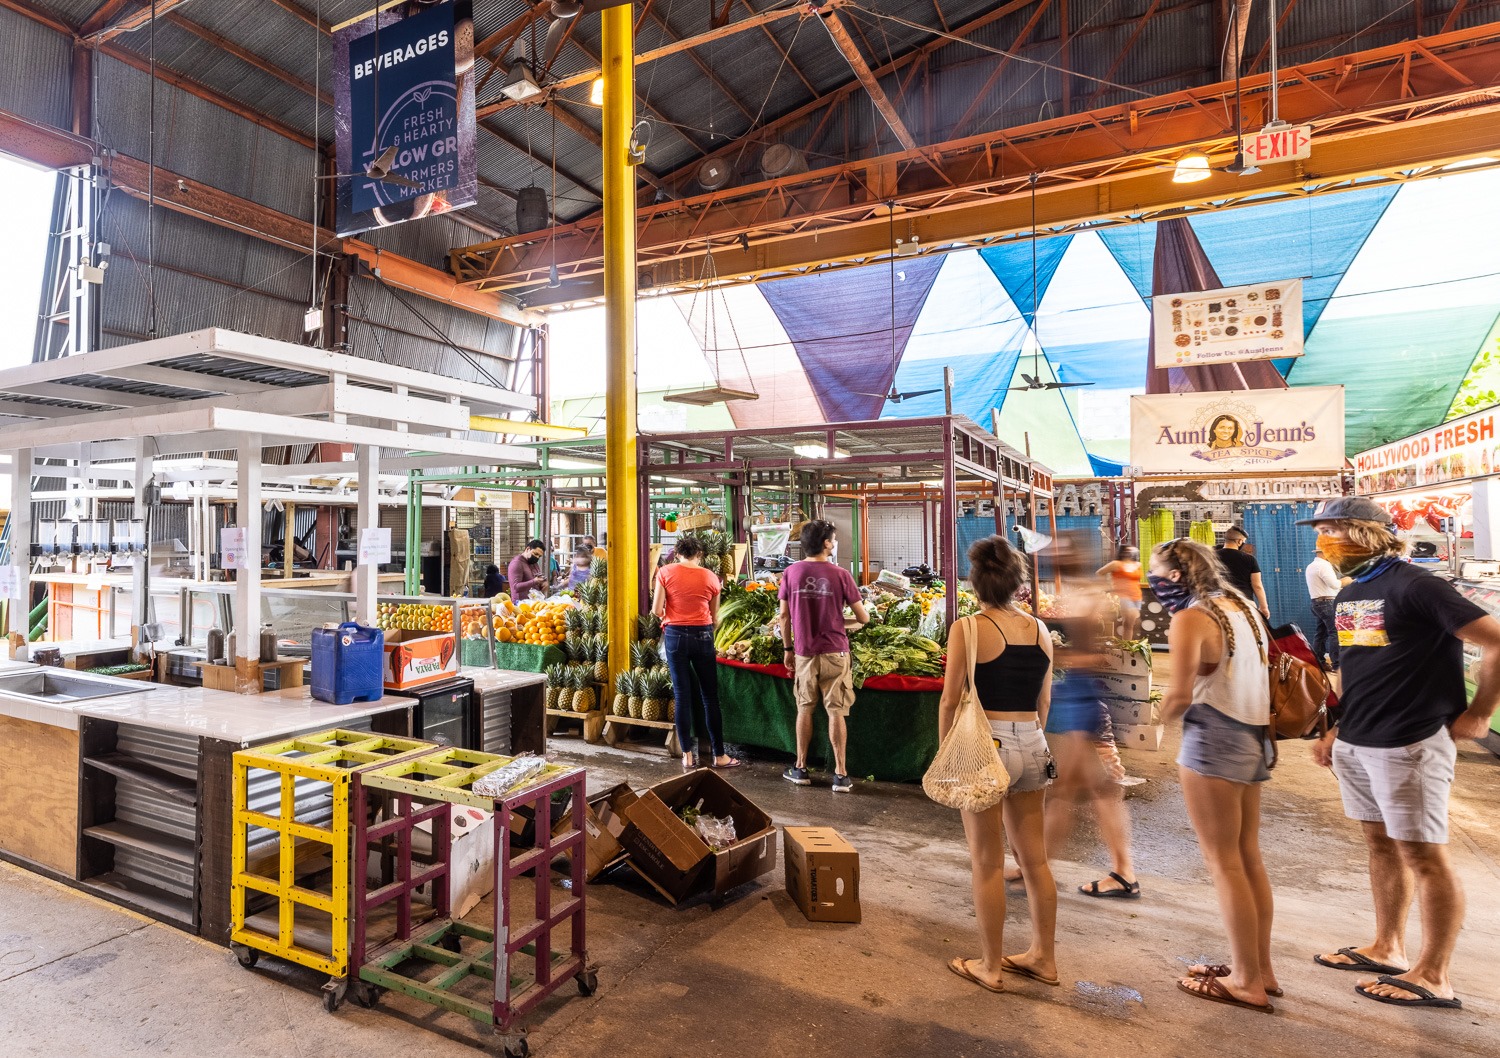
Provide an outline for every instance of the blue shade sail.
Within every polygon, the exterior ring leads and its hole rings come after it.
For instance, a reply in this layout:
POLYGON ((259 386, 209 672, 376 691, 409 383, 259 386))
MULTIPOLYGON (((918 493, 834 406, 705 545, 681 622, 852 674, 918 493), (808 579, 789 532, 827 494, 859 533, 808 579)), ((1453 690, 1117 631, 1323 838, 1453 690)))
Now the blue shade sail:
POLYGON ((1032 240, 1028 239, 1014 241, 1003 245, 981 249, 979 254, 1006 290, 1028 324, 1034 323, 1038 301, 1045 300, 1047 290, 1073 239, 1073 235, 1048 238, 1044 236, 1036 241, 1036 280, 1033 284, 1032 240))
POLYGON ((864 421, 878 417, 895 375, 900 357, 944 260, 941 255, 897 260, 895 271, 905 277, 894 282, 894 305, 890 265, 884 265, 776 281, 763 285, 761 290, 794 346, 827 422, 864 421))

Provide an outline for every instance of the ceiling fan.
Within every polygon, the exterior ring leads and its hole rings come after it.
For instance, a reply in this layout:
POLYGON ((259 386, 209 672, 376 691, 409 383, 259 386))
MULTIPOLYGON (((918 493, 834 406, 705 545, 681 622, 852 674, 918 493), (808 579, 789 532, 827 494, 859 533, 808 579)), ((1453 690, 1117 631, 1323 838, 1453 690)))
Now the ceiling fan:
POLYGON ((626 5, 632 0, 548 0, 542 7, 542 16, 549 23, 541 56, 540 68, 544 70, 550 67, 561 48, 571 21, 581 14, 591 14, 608 8, 626 5))
POLYGON ((394 145, 388 147, 375 159, 369 163, 361 173, 338 174, 330 176, 321 176, 320 179, 366 178, 407 188, 418 189, 422 187, 420 183, 390 170, 397 157, 399 148, 394 145))
POLYGON ((856 391, 856 395, 881 398, 888 402, 898 404, 906 400, 935 393, 941 392, 940 388, 906 392, 899 392, 893 383, 888 393, 872 393, 856 391))
POLYGON ((1010 387, 1008 391, 1044 391, 1094 385, 1094 382, 1042 382, 1039 377, 1022 373, 1021 378, 1026 381, 1027 385, 1020 387, 1010 387))

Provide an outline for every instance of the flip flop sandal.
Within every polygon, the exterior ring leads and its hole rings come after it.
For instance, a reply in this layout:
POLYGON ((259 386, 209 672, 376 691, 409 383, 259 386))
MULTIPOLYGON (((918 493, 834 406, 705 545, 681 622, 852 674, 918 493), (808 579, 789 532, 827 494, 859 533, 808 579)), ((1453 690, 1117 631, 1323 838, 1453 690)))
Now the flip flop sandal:
POLYGON ((1004 993, 1004 988, 992 985, 979 978, 968 969, 967 960, 957 957, 946 963, 951 972, 993 993, 1000 994, 1004 993))
POLYGON ((1257 1004, 1236 997, 1220 983, 1220 979, 1216 977, 1194 977, 1187 980, 1179 980, 1177 986, 1181 991, 1198 998, 1270 1014, 1275 1012, 1274 1006, 1269 1003, 1257 1004), (1203 988, 1193 987, 1193 984, 1201 984, 1203 988))
POLYGON ((1010 972, 1039 982, 1051 986, 1060 986, 1061 982, 1059 977, 1048 978, 1041 975, 1032 969, 1014 961, 1011 957, 1002 957, 1001 967, 1004 972, 1010 972))
POLYGON ((1346 963, 1328 961, 1320 954, 1314 956, 1313 961, 1320 965, 1338 970, 1394 975, 1409 972, 1409 970, 1388 965, 1373 960, 1350 947, 1345 947, 1337 950, 1336 954, 1344 956, 1354 961, 1346 963))
POLYGON ((1366 985, 1360 984, 1355 986, 1355 991, 1366 998, 1387 1004, 1411 1007, 1425 1007, 1461 1009, 1463 1004, 1457 998, 1447 999, 1438 996, 1424 987, 1389 975, 1380 975, 1377 979, 1377 983, 1399 988, 1418 997, 1414 999, 1405 999, 1393 996, 1378 995, 1366 990, 1366 985))
POLYGON ((716 763, 711 766, 717 770, 728 770, 745 766, 745 761, 736 758, 732 758, 729 762, 721 765, 716 763))
POLYGON ((1092 881, 1088 886, 1078 886, 1078 892, 1091 897, 1100 898, 1138 899, 1141 895, 1140 881, 1128 882, 1121 876, 1114 872, 1110 872, 1108 877, 1117 881, 1122 888, 1104 890, 1099 888, 1099 880, 1092 881))
MULTIPOLYGON (((1189 970, 1190 976, 1198 978, 1226 978, 1232 976, 1232 969, 1226 964, 1204 964, 1201 970, 1189 970)), ((1265 989, 1269 997, 1281 998, 1285 994, 1283 989, 1265 989)))

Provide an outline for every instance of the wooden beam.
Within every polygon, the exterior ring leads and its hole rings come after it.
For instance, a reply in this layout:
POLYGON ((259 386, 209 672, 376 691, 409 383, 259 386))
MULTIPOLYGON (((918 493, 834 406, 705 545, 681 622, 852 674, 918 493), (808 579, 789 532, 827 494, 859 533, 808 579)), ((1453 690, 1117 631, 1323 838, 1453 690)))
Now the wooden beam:
POLYGON ((0 0, 0 8, 8 9, 33 21, 46 26, 56 32, 72 37, 74 33, 73 28, 49 13, 35 7, 26 0, 0 0))
MULTIPOLYGON (((166 15, 167 22, 188 32, 241 61, 267 74, 309 96, 315 95, 315 87, 278 66, 177 13, 166 15)), ((326 106, 333 106, 333 99, 327 92, 317 91, 317 99, 326 106)))
MULTIPOLYGON (((1141 35, 1158 12, 1163 0, 1151 0, 1151 4, 1135 25, 1130 35, 1118 52, 1101 80, 1112 81, 1119 69, 1134 47, 1141 35)), ((1108 90, 1108 86, 1101 84, 1088 98, 1085 103, 1085 109, 1089 106, 1104 92, 1108 90)))
MULTIPOLYGON (((509 299, 458 287, 451 275, 388 252, 379 251, 355 239, 341 240, 325 227, 313 230, 307 221, 246 200, 157 166, 155 172, 156 205, 299 252, 308 252, 315 238, 319 251, 342 251, 380 259, 387 281, 419 295, 518 326, 530 326, 536 318, 517 308, 509 299)), ((133 197, 145 198, 150 169, 145 161, 111 151, 87 138, 0 109, 0 143, 5 151, 35 164, 58 169, 102 159, 101 167, 114 185, 133 197)))
POLYGON ((835 46, 842 53, 860 83, 878 111, 905 150, 916 150, 917 143, 894 105, 881 87, 877 77, 864 58, 836 11, 830 11, 819 15, 835 46))
POLYGON ((136 0, 104 0, 82 23, 77 29, 77 33, 81 36, 87 36, 93 34, 106 27, 127 8, 133 5, 136 0))
MULTIPOLYGON (((753 123, 757 117, 738 98, 732 90, 716 75, 711 67, 692 50, 685 53, 713 87, 726 97, 731 104, 742 113, 747 120, 753 123)), ((653 8, 648 8, 646 12, 652 20, 659 25, 670 39, 677 39, 676 32, 664 17, 653 8)))
POLYGON ((104 44, 123 34, 135 31, 147 26, 153 17, 161 18, 188 0, 156 0, 154 12, 151 4, 145 0, 138 0, 138 8, 134 13, 122 16, 113 21, 106 27, 84 38, 84 42, 90 44, 104 44))
MULTIPOLYGON (((548 103, 549 113, 555 115, 558 122, 591 144, 602 149, 602 138, 600 134, 570 110, 565 104, 572 102, 554 94, 548 103)), ((636 166, 637 172, 643 181, 651 186, 660 190, 667 190, 666 185, 655 173, 644 165, 636 166)))
MULTIPOLYGON (((771 43, 787 66, 800 80, 811 95, 815 96, 819 95, 818 89, 807 77, 791 57, 789 49, 783 47, 779 39, 765 23, 759 26, 761 31, 771 43)), ((740 4, 753 16, 757 13, 748 0, 739 0, 740 4)))
MULTIPOLYGON (((552 168, 552 161, 550 157, 535 152, 483 121, 478 121, 479 127, 512 149, 536 162, 543 167, 552 168)), ((583 190, 602 200, 602 192, 584 177, 561 166, 557 166, 556 170, 559 175, 583 190)))
POLYGON ((331 34, 331 24, 316 17, 313 12, 307 10, 293 0, 271 0, 275 5, 292 14, 310 26, 316 27, 326 35, 331 34))
POLYGON ((1008 50, 1010 54, 1000 57, 995 69, 958 120, 951 128, 951 134, 956 137, 966 128, 970 119, 1010 64, 1014 54, 1026 44, 1030 36, 1051 4, 1051 0, 1040 0, 1031 17, 1018 33, 1008 50))

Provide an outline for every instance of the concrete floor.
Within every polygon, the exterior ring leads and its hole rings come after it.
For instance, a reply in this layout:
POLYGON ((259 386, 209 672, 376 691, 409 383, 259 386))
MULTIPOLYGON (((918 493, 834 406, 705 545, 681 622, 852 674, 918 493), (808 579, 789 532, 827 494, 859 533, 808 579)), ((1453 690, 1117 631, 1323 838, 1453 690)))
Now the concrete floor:
MULTIPOLYGON (((643 890, 600 884, 590 894, 591 957, 599 964, 600 992, 585 1000, 568 988, 531 1018, 531 1049, 552 1058, 710 1058, 722 1055, 976 1056, 1253 1055, 1495 1055, 1500 1048, 1495 958, 1500 918, 1500 761, 1469 743, 1460 755, 1452 850, 1471 902, 1453 973, 1464 1011, 1401 1010, 1360 999, 1351 990, 1358 976, 1315 967, 1311 953, 1368 941, 1372 921, 1359 833, 1342 815, 1332 777, 1308 763, 1304 746, 1289 749, 1265 795, 1265 845, 1277 900, 1275 952, 1286 996, 1273 1017, 1193 1000, 1173 987, 1185 963, 1226 959, 1216 906, 1186 820, 1169 738, 1163 752, 1128 754, 1130 770, 1151 780, 1131 797, 1144 900, 1097 903, 1072 890, 1099 873, 1103 862, 1085 829, 1054 867, 1063 893, 1059 916, 1060 989, 1012 979, 1007 995, 991 995, 947 973, 947 958, 977 953, 960 821, 907 787, 862 783, 852 797, 787 786, 776 762, 762 762, 733 779, 781 823, 835 825, 861 851, 864 922, 857 926, 808 924, 782 889, 779 871, 716 912, 702 903, 676 911, 643 890)), ((247 973, 226 951, 0 863, 0 1056, 283 1056, 394 1053, 465 1057, 485 1042, 467 1021, 394 996, 371 1012, 347 1004, 334 1016, 321 1010, 315 974, 265 961, 247 973)), ((591 789, 628 779, 638 787, 676 773, 666 757, 559 742, 590 769, 591 789)), ((1010 907, 1017 947, 1024 946, 1026 902, 1017 895, 1010 907)))

